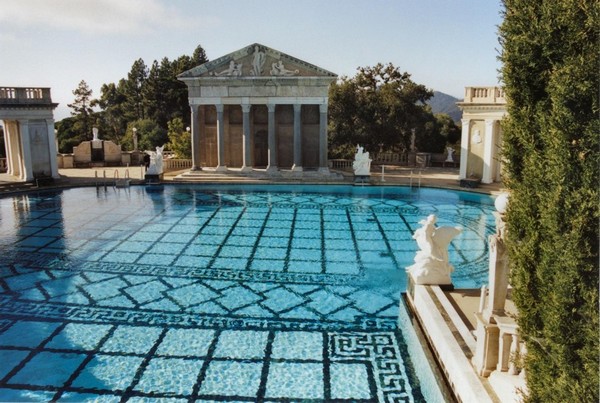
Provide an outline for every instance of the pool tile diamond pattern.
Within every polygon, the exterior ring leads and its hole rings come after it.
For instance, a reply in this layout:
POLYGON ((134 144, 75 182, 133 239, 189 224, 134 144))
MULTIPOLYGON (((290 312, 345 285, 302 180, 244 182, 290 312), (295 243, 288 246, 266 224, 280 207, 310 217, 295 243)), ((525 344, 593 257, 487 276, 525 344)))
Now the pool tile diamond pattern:
POLYGON ((382 197, 365 193, 347 194, 214 190, 192 187, 154 187, 108 190, 84 189, 0 199, 0 228, 6 236, 1 242, 0 269, 0 400, 77 401, 295 401, 417 401, 422 398, 418 381, 413 375, 397 320, 400 291, 405 288, 404 268, 411 264, 417 247, 410 237, 426 214, 437 213, 439 225, 462 225, 466 230, 452 243, 450 254, 456 269, 454 281, 477 286, 487 274, 485 237, 492 229, 491 207, 468 201, 431 203, 412 195, 382 197))

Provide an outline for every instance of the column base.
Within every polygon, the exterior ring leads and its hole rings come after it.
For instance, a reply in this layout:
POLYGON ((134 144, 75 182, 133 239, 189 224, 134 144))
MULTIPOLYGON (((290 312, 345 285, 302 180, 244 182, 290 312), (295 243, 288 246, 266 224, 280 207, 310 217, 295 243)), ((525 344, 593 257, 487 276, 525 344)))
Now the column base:
POLYGON ((302 172, 303 170, 302 166, 298 166, 294 164, 291 169, 292 172, 302 172))
POLYGON ((268 166, 265 171, 268 175, 275 176, 279 176, 280 174, 278 167, 274 166, 268 166))
POLYGON ((227 166, 222 165, 215 167, 215 172, 226 172, 228 171, 227 166))
POLYGON ((330 171, 328 167, 319 167, 318 170, 319 174, 324 175, 330 175, 330 171))
POLYGON ((202 171, 202 168, 198 166, 192 166, 190 170, 191 171, 202 171))
POLYGON ((248 166, 243 166, 240 170, 240 172, 245 173, 251 173, 253 170, 253 168, 248 166))

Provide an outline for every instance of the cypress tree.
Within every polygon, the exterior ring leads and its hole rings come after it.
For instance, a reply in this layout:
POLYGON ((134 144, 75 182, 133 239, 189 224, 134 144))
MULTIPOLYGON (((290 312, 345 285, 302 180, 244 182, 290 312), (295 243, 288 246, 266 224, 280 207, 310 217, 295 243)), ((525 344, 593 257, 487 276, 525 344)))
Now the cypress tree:
POLYGON ((528 391, 527 402, 599 401, 599 272, 599 139, 600 135, 599 102, 599 29, 600 3, 596 0, 504 0, 504 20, 500 27, 502 74, 508 105, 508 118, 503 122, 506 175, 505 183, 511 194, 509 209, 507 213, 508 241, 514 300, 519 312, 517 320, 528 350, 524 361, 528 391))

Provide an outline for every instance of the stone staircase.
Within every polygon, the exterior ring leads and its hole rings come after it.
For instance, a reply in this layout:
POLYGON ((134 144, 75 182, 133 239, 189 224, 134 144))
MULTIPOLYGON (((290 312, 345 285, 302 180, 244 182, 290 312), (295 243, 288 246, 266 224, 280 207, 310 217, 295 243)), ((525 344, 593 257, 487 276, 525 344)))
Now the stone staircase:
POLYGON ((221 183, 253 183, 276 182, 340 182, 344 181, 344 176, 338 173, 332 172, 328 174, 324 174, 317 171, 313 171, 293 172, 289 170, 280 170, 275 173, 268 173, 263 170, 254 170, 250 172, 242 172, 238 170, 228 170, 224 172, 217 172, 213 170, 205 169, 201 171, 188 171, 180 174, 174 177, 172 181, 179 182, 210 183, 218 182, 221 183))

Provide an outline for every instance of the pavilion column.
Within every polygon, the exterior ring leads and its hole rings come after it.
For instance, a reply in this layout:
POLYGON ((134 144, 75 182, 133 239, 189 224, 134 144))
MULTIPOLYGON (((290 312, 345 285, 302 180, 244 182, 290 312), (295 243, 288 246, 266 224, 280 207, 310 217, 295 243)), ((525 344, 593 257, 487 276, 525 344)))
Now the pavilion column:
POLYGON ((469 149, 470 139, 470 119, 462 119, 461 121, 462 125, 461 142, 460 166, 459 171, 459 179, 467 179, 467 169, 469 149))
POLYGON ((268 160, 267 173, 273 173, 278 171, 277 149, 277 145, 275 127, 275 111, 276 105, 272 104, 267 104, 268 112, 268 160))
POLYGON ((253 164, 251 154, 250 127, 250 114, 251 104, 241 104, 242 112, 243 134, 243 162, 241 170, 243 172, 251 172, 253 164))
POLYGON ((21 144, 19 134, 19 130, 18 125, 16 121, 10 121, 7 126, 10 148, 10 157, 9 173, 10 175, 20 177, 23 170, 22 167, 22 163, 21 144))
POLYGON ((329 172, 327 157, 328 157, 327 130, 327 118, 328 104, 324 103, 319 105, 320 116, 319 135, 319 172, 328 174, 329 172))
POLYGON ((4 140, 6 156, 7 174, 9 175, 13 175, 12 153, 11 146, 12 148, 11 131, 8 125, 8 121, 2 121, 4 129, 4 140))
POLYGON ((198 105, 190 105, 191 113, 191 140, 192 164, 191 171, 195 171, 202 170, 200 160, 200 138, 198 118, 198 105))
POLYGON ((33 181, 34 177, 33 172, 31 152, 30 138, 29 131, 29 120, 19 120, 19 129, 21 141, 21 151, 20 155, 21 159, 21 172, 20 179, 26 181, 33 181))
POLYGON ((216 172, 223 172, 228 170, 224 163, 224 148, 225 150, 224 141, 224 104, 216 104, 217 116, 217 163, 216 172))
POLYGON ((51 174, 52 178, 57 179, 61 178, 58 172, 57 157, 58 152, 56 142, 54 130, 54 119, 46 119, 47 127, 48 144, 48 148, 50 160, 51 174))
POLYGON ((301 104, 293 104, 294 111, 293 142, 293 162, 292 171, 299 172, 303 171, 302 164, 302 136, 301 129, 302 125, 301 118, 301 104))
POLYGON ((491 119, 486 119, 485 122, 484 149, 483 159, 483 163, 482 183, 488 184, 493 182, 494 152, 495 140, 495 120, 491 119))

